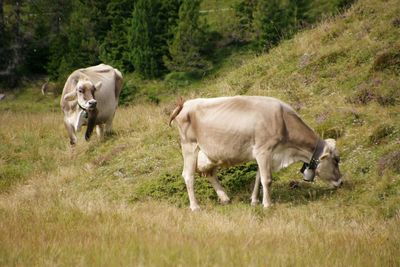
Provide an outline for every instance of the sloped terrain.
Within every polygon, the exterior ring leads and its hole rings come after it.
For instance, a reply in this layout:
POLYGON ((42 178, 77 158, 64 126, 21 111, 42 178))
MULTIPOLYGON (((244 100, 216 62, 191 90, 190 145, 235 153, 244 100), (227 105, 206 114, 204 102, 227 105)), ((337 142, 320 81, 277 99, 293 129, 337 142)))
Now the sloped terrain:
POLYGON ((176 94, 159 104, 139 103, 119 108, 114 124, 115 134, 101 141, 94 138, 87 144, 80 135, 77 147, 69 147, 60 112, 55 109, 54 100, 50 97, 42 98, 34 86, 12 99, 0 102, 0 179, 0 264, 44 266, 97 265, 112 266, 131 265, 160 266, 217 265, 248 266, 283 265, 316 266, 394 266, 400 264, 400 172, 399 168, 400 134, 400 2, 396 0, 380 1, 366 0, 358 2, 346 12, 301 33, 261 56, 232 55, 218 73, 190 86, 176 89, 176 94), (273 208, 250 207, 250 187, 255 175, 255 165, 249 164, 222 171, 219 176, 233 200, 230 205, 221 206, 207 181, 197 176, 196 188, 203 211, 196 213, 189 212, 184 182, 180 176, 182 165, 177 130, 168 126, 168 116, 179 93, 186 98, 243 94, 275 96, 291 104, 306 122, 324 138, 332 137, 337 139, 345 181, 343 188, 334 191, 321 181, 310 184, 303 183, 298 172, 301 164, 296 164, 274 175, 272 190, 273 208))

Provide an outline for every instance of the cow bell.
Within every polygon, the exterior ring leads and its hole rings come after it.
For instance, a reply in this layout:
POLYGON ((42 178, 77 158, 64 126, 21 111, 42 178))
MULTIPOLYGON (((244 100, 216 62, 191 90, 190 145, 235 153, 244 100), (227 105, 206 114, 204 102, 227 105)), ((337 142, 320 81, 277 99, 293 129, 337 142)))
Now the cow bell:
POLYGON ((306 168, 303 173, 303 180, 308 182, 312 182, 314 180, 315 174, 315 170, 307 168, 306 168))

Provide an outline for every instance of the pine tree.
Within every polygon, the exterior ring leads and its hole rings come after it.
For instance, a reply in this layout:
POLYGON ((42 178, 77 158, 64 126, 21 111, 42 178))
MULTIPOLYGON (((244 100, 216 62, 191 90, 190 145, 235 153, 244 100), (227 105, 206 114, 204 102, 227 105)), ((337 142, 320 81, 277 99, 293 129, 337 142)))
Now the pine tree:
POLYGON ((158 46, 159 42, 157 34, 160 23, 158 11, 160 7, 160 4, 158 0, 139 0, 135 3, 135 7, 132 16, 131 24, 128 31, 128 37, 129 57, 134 67, 135 71, 145 78, 152 78, 157 77, 161 74, 162 68, 159 63, 158 54, 158 46))
POLYGON ((7 66, 7 45, 6 41, 7 41, 5 28, 4 17, 4 8, 3 10, 4 1, 2 0, 0 0, 0 72, 5 70, 7 66))
POLYGON ((295 32, 305 26, 309 23, 313 22, 312 21, 308 14, 309 8, 310 10, 310 4, 311 6, 310 0, 289 0, 287 9, 291 31, 295 32))
POLYGON ((111 0, 95 0, 97 1, 89 0, 84 1, 85 2, 85 6, 89 7, 87 16, 88 16, 90 21, 93 28, 93 33, 98 43, 102 43, 108 32, 111 28, 111 21, 110 17, 108 13, 107 7, 111 0))
POLYGON ((107 7, 108 12, 112 26, 101 46, 101 59, 123 70, 131 71, 135 68, 133 67, 135 59, 137 72, 141 73, 145 77, 157 77, 165 71, 164 63, 161 58, 168 53, 168 43, 173 37, 172 29, 176 26, 180 4, 181 0, 163 0, 151 1, 147 3, 137 3, 138 9, 134 12, 140 16, 133 17, 133 12, 134 8, 133 1, 126 0, 122 1, 112 0, 107 7), (142 62, 139 57, 142 46, 147 51, 151 51, 151 62, 155 61, 155 71, 149 71, 149 67, 138 62, 142 62), (149 38, 142 40, 140 38, 145 28, 149 38), (139 15, 144 13, 149 15, 143 16, 139 15), (138 32, 135 32, 135 27, 138 32), (148 42, 146 46, 145 42, 148 42))
POLYGON ((179 11, 179 19, 177 27, 174 34, 174 38, 169 47, 170 57, 164 57, 164 61, 168 69, 172 71, 194 72, 205 71, 209 69, 211 65, 210 61, 207 60, 202 52, 207 42, 206 24, 200 21, 199 15, 199 11, 201 0, 184 0, 179 11))
POLYGON ((58 67, 56 71, 58 75, 58 79, 64 80, 70 72, 76 69, 93 65, 100 63, 99 54, 99 45, 107 30, 104 25, 102 16, 106 16, 105 10, 99 9, 104 5, 104 1, 88 1, 74 0, 72 3, 72 11, 66 24, 61 26, 66 36, 58 37, 54 40, 55 47, 51 49, 55 54, 59 61, 53 62, 58 67), (64 50, 62 54, 58 53, 57 48, 64 50), (61 55, 61 59, 57 57, 61 55))
POLYGON ((158 11, 159 24, 157 34, 156 36, 158 45, 157 48, 157 54, 158 64, 162 67, 163 71, 166 70, 165 64, 164 63, 163 58, 169 56, 169 43, 173 41, 174 35, 174 31, 177 25, 179 18, 179 10, 183 0, 161 0, 160 8, 158 11))
POLYGON ((289 25, 288 18, 288 14, 284 7, 281 6, 281 1, 277 0, 260 0, 257 6, 254 18, 255 22, 254 24, 257 37, 256 40, 256 45, 258 50, 263 51, 268 50, 272 46, 278 43, 283 37, 287 30, 289 25))
POLYGON ((249 41, 253 38, 254 32, 253 23, 254 25, 254 14, 257 4, 257 0, 243 0, 237 3, 234 7, 234 12, 235 16, 236 26, 233 32, 234 38, 239 42, 245 42, 249 41))
POLYGON ((22 73, 22 69, 24 65, 24 36, 22 30, 22 9, 23 1, 14 0, 16 1, 10 1, 12 7, 10 24, 10 28, 11 36, 9 44, 11 48, 9 50, 10 54, 7 66, 6 74, 8 79, 8 85, 11 87, 15 87, 18 83, 19 77, 22 73))
POLYGON ((51 32, 50 11, 51 7, 48 6, 49 2, 48 0, 35 0, 37 1, 28 2, 26 9, 28 13, 30 18, 27 24, 27 28, 29 28, 31 32, 31 37, 27 45, 26 54, 26 64, 28 67, 30 72, 37 73, 46 73, 46 66, 49 59, 49 36, 51 32))
MULTIPOLYGON (((48 73, 51 80, 61 80, 65 77, 59 77, 61 76, 59 72, 62 68, 60 68, 60 64, 65 56, 68 52, 68 38, 67 31, 69 18, 71 13, 73 9, 73 5, 72 1, 68 0, 41 0, 40 2, 39 9, 45 11, 48 23, 49 23, 49 29, 47 41, 48 43, 48 60, 46 66, 47 73, 48 73)), ((66 70, 62 72, 67 72, 66 70)))
POLYGON ((100 59, 104 62, 118 68, 123 71, 133 71, 133 66, 128 58, 129 52, 127 55, 128 47, 128 40, 126 32, 131 21, 131 17, 134 6, 134 1, 130 0, 112 0, 107 6, 107 13, 109 17, 109 21, 111 22, 111 28, 108 32, 103 41, 100 48, 100 59))

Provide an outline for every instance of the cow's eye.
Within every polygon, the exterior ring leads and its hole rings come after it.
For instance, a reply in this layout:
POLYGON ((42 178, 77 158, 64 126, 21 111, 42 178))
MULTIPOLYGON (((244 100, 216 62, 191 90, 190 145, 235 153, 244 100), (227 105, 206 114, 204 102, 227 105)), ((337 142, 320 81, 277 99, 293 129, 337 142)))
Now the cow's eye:
POLYGON ((83 93, 83 89, 81 88, 79 88, 78 91, 79 93, 83 93))

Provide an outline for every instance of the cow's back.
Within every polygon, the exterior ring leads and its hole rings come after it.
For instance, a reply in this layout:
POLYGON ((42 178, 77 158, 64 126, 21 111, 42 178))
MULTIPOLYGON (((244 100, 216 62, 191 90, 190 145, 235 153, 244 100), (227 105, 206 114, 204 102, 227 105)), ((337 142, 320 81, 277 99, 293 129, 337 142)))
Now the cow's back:
POLYGON ((101 64, 96 66, 86 68, 80 70, 80 78, 87 78, 95 85, 99 82, 101 82, 101 86, 95 93, 95 98, 97 102, 97 108, 99 112, 97 116, 97 120, 99 123, 107 121, 111 116, 113 116, 118 104, 118 99, 122 84, 122 77, 121 73, 117 70, 107 65, 101 64))
POLYGON ((198 143, 201 150, 211 159, 215 161, 227 161, 225 165, 229 165, 250 160, 254 158, 254 147, 263 142, 272 136, 279 135, 283 130, 282 109, 291 108, 282 102, 273 98, 252 96, 238 96, 234 97, 224 97, 209 99, 196 99, 185 102, 182 110, 176 119, 180 129, 181 137, 198 143))

